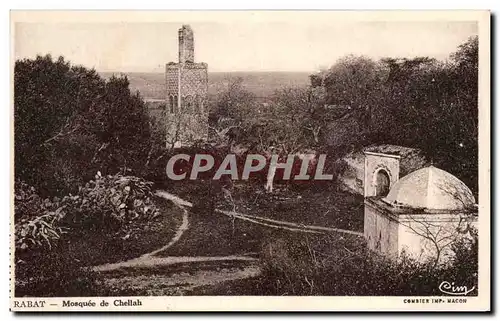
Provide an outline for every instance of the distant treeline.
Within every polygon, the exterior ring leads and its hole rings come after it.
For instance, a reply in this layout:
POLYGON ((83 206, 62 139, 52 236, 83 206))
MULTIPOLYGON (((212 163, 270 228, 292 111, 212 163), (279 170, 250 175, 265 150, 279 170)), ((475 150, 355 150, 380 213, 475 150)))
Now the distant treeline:
MULTIPOLYGON (((271 96, 277 90, 283 87, 292 86, 305 86, 309 85, 309 72, 210 72, 210 65, 209 68, 209 95, 216 95, 221 88, 226 86, 231 79, 242 77, 244 88, 258 97, 263 98, 271 96)), ((144 98, 149 99, 165 99, 166 95, 165 78, 165 74, 156 72, 98 72, 102 77, 106 79, 114 75, 117 76, 123 75, 128 77, 130 84, 130 88, 132 92, 139 91, 144 98)))

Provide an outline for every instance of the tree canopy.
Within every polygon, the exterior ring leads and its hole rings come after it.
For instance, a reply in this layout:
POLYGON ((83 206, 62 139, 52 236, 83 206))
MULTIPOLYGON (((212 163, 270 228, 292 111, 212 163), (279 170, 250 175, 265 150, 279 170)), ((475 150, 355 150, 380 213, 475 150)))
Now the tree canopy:
POLYGON ((108 173, 139 170, 145 159, 144 149, 149 146, 151 137, 148 114, 144 103, 138 94, 131 94, 127 77, 113 77, 107 81, 101 78, 95 70, 72 65, 61 57, 54 61, 50 55, 16 61, 14 72, 15 170, 15 177, 35 187, 42 193, 56 194, 74 190, 80 183, 92 178, 98 170, 108 173))

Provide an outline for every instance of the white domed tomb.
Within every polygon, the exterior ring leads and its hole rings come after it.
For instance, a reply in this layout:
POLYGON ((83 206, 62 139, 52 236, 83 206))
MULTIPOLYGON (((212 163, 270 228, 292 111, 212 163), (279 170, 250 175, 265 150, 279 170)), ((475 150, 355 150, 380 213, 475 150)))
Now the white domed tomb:
POLYGON ((390 257, 397 257, 403 253, 421 261, 432 259, 443 262, 453 254, 451 247, 454 242, 463 237, 470 237, 471 227, 475 227, 477 223, 477 208, 473 194, 469 188, 458 178, 447 172, 431 165, 417 170, 398 180, 399 166, 394 162, 398 158, 390 155, 380 155, 368 154, 365 163, 365 182, 372 184, 365 188, 364 233, 369 249, 390 257), (381 177, 380 171, 376 168, 382 169, 385 177, 381 177))

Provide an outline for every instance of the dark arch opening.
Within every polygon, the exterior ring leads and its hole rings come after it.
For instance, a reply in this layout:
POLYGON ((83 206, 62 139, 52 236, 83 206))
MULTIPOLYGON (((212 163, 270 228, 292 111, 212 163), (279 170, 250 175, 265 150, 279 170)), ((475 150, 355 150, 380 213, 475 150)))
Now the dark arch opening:
POLYGON ((178 112, 178 97, 179 96, 175 95, 173 97, 173 108, 174 112, 176 109, 178 112))
POLYGON ((385 196, 389 193, 390 183, 390 178, 388 174, 385 170, 381 169, 376 174, 376 183, 375 181, 376 189, 376 196, 385 196))
POLYGON ((169 107, 170 113, 173 113, 174 111, 174 98, 171 94, 169 97, 169 107))
POLYGON ((185 98, 186 104, 185 112, 188 113, 192 113, 193 111, 192 97, 191 95, 187 95, 185 98))

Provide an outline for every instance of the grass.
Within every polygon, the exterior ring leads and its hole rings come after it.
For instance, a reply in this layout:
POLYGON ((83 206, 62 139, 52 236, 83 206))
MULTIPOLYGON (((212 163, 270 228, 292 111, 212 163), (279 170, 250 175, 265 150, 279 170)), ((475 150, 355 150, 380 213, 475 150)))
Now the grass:
MULTIPOLYGON (((159 256, 214 256, 245 255, 255 257, 258 261, 229 261, 181 263, 165 266, 127 268, 99 275, 84 273, 79 267, 129 259, 161 247, 171 239, 181 220, 181 211, 167 201, 157 200, 162 209, 162 218, 148 224, 135 227, 135 238, 112 240, 111 236, 84 234, 77 236, 63 250, 61 246, 56 253, 67 257, 54 257, 49 268, 38 266, 36 260, 28 261, 32 269, 45 269, 44 279, 39 281, 34 290, 33 280, 27 280, 22 287, 16 287, 16 296, 167 295, 353 295, 444 295, 437 289, 442 279, 477 287, 477 246, 459 250, 460 256, 450 267, 436 269, 431 266, 405 259, 395 262, 368 251, 363 237, 335 233, 325 234, 310 234, 270 228, 225 216, 214 212, 214 207, 229 206, 214 184, 211 189, 208 182, 190 181, 170 185, 165 189, 195 203, 189 214, 189 228, 173 246, 157 254, 159 256), (231 273, 239 273, 249 267, 256 268, 260 275, 247 274, 250 278, 231 279, 231 273), (59 275, 52 271, 63 271, 64 275, 59 275)), ((233 193, 238 211, 296 222, 359 229, 362 224, 362 208, 354 195, 337 192, 333 189, 302 189, 278 184, 274 194, 261 193, 257 184, 234 184, 233 193), (325 217, 317 214, 329 210, 332 215, 325 217)))
MULTIPOLYGON (((473 277, 476 269, 469 261, 475 262, 472 255, 466 255, 465 264, 457 263, 451 267, 435 269, 427 264, 422 264, 403 257, 400 261, 392 261, 369 251, 362 237, 335 233, 318 235, 273 229, 236 220, 233 234, 232 223, 229 217, 213 214, 208 208, 196 203, 207 199, 207 186, 199 183, 178 185, 175 189, 181 196, 195 202, 195 211, 192 215, 192 225, 180 242, 163 254, 168 255, 225 255, 251 253, 259 258, 262 275, 252 278, 228 281, 192 288, 183 295, 356 295, 444 295, 437 289, 444 276, 453 280, 463 279, 464 284, 477 284, 473 277)), ((261 193, 257 186, 249 184, 234 184, 233 195, 238 211, 290 221, 311 224, 325 225, 325 221, 335 227, 362 230, 363 222, 363 205, 356 196, 327 189, 298 189, 282 185, 277 187, 274 194, 261 193), (329 218, 321 217, 316 213, 335 208, 329 218)), ((211 196, 220 204, 228 205, 216 196, 211 196)))
MULTIPOLYGON (((160 256, 215 256, 251 253, 260 253, 266 240, 285 235, 301 234, 300 232, 286 231, 271 228, 258 225, 238 219, 233 220, 229 217, 212 211, 215 207, 228 209, 232 209, 230 204, 221 198, 221 193, 214 184, 206 181, 183 181, 167 186, 166 189, 182 198, 194 202, 194 207, 189 217, 190 225, 188 229, 174 246, 158 254, 160 256)), ((234 185, 233 193, 237 212, 261 216, 281 220, 299 223, 333 227, 359 231, 363 231, 363 215, 362 200, 352 194, 324 190, 312 191, 308 190, 300 191, 293 190, 285 186, 279 186, 274 194, 261 193, 259 185, 247 182, 234 185)))
POLYGON ((458 253, 462 253, 462 257, 452 262, 450 266, 435 267, 431 264, 419 263, 403 256, 396 261, 382 257, 368 250, 362 238, 350 237, 343 237, 337 234, 311 236, 299 233, 276 235, 266 243, 260 256, 262 274, 253 278, 228 281, 192 289, 189 295, 249 295, 298 296, 310 295, 335 296, 447 296, 439 290, 439 284, 444 280, 452 280, 457 284, 462 284, 475 289, 468 296, 477 296, 477 248, 461 248, 458 253))
MULTIPOLYGON (((200 287, 192 290, 188 295, 318 295, 311 291, 311 287, 305 279, 318 282, 323 277, 314 271, 331 269, 335 271, 335 266, 343 261, 350 260, 364 251, 364 242, 361 238, 354 236, 343 236, 336 234, 314 235, 282 231, 277 231, 262 240, 262 248, 259 254, 261 267, 263 274, 257 277, 223 282, 218 284, 200 287)), ((325 284, 329 280, 323 280, 325 284)))
POLYGON ((131 233, 128 239, 117 238, 112 235, 95 232, 87 231, 80 233, 75 233, 73 237, 67 241, 63 247, 62 251, 67 252, 79 253, 77 258, 83 261, 90 266, 93 265, 118 262, 134 258, 159 248, 167 244, 174 235, 182 220, 182 212, 180 209, 169 202, 160 198, 156 197, 155 200, 160 209, 160 216, 153 221, 133 223, 130 227, 131 233))
POLYGON ((260 226, 236 219, 233 226, 232 218, 213 212, 212 212, 210 213, 190 213, 190 224, 189 228, 175 245, 168 249, 157 254, 157 256, 214 256, 237 255, 260 252, 261 248, 261 240, 267 232, 260 226))
MULTIPOLYGON (((236 206, 236 212, 307 225, 317 225, 363 232, 364 213, 363 196, 335 190, 336 186, 332 184, 325 184, 318 186, 276 184, 273 193, 264 193, 263 184, 250 181, 235 182, 232 191, 232 196, 236 206)), ((206 203, 210 201, 219 207, 223 204, 222 209, 232 210, 232 206, 222 199, 220 189, 214 182, 200 181, 181 181, 173 183, 165 187, 170 192, 196 204, 202 198, 207 198, 202 201, 206 203)))
POLYGON ((245 184, 239 184, 234 187, 233 196, 240 212, 253 215, 308 225, 314 225, 331 227, 362 232, 364 216, 363 197, 358 195, 345 192, 336 191, 333 187, 329 188, 309 189, 298 189, 287 185, 277 186, 273 193, 263 193, 260 186, 245 184))

